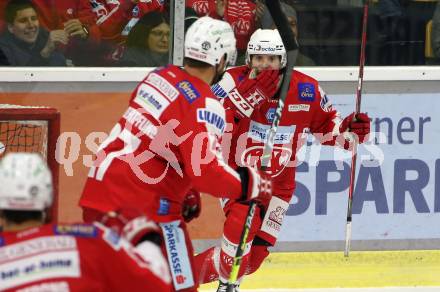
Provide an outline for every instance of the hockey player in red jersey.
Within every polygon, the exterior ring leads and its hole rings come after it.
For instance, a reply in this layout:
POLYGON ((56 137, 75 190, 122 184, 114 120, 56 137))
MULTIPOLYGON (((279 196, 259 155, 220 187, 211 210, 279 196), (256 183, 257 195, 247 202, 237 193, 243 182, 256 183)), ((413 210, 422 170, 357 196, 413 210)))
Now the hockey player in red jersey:
POLYGON ((193 272, 193 250, 182 214, 185 195, 191 188, 218 197, 245 201, 253 199, 259 201, 270 199, 270 181, 262 174, 250 167, 240 167, 235 171, 224 162, 219 142, 226 125, 224 108, 214 96, 211 90, 210 85, 229 63, 233 63, 236 54, 235 40, 231 26, 225 22, 207 17, 202 17, 190 26, 186 34, 184 67, 180 68, 172 65, 157 69, 146 76, 133 92, 128 108, 98 150, 95 166, 91 168, 80 202, 85 222, 100 218, 109 211, 116 211, 123 207, 136 207, 161 224, 175 289, 181 291, 195 291, 199 283, 193 272))
MULTIPOLYGON (((274 142, 272 156, 268 170, 273 179, 273 195, 269 204, 261 208, 261 216, 255 216, 248 238, 242 260, 239 277, 255 272, 269 254, 268 247, 273 246, 276 242, 284 216, 295 189, 295 157, 297 151, 304 141, 305 133, 313 133, 321 143, 329 145, 339 144, 342 148, 349 146, 345 139, 354 133, 362 144, 370 130, 370 122, 367 114, 350 115, 344 119, 340 118, 338 113, 332 106, 325 93, 315 79, 295 70, 292 77, 274 142)), ((278 72, 282 73, 286 64, 286 52, 282 41, 277 30, 257 30, 249 41, 246 58, 247 65, 233 68, 227 71, 220 82, 213 86, 213 91, 221 98, 235 120, 229 159, 230 166, 256 164, 260 167, 260 158, 262 154, 267 133, 271 126, 277 105, 279 83, 278 72)), ((196 256, 196 268, 202 284, 220 279, 218 291, 225 291, 231 268, 232 259, 235 255, 246 216, 248 206, 240 202, 225 199, 222 203, 226 216, 221 247, 213 247, 196 256)))
POLYGON ((48 292, 79 291, 172 291, 171 279, 168 266, 157 240, 162 240, 159 226, 145 217, 139 217, 128 223, 124 228, 123 237, 98 223, 90 224, 45 224, 46 215, 50 213, 52 202, 52 182, 50 170, 38 153, 9 153, 0 162, 0 223, 3 230, 0 234, 0 291, 44 291, 48 292), (127 240, 136 240, 136 248, 127 240))

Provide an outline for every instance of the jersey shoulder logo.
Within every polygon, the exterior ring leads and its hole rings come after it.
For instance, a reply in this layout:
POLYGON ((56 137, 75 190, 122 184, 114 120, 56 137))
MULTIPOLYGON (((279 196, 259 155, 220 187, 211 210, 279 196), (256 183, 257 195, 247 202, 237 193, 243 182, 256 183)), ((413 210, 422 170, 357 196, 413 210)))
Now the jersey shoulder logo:
POLYGON ((315 89, 315 85, 311 83, 298 83, 298 96, 299 100, 303 101, 312 102, 315 100, 316 93, 315 89))
POLYGON ((186 80, 185 80, 178 82, 176 85, 177 88, 180 92, 190 104, 196 100, 200 97, 200 94, 196 89, 193 84, 186 80))

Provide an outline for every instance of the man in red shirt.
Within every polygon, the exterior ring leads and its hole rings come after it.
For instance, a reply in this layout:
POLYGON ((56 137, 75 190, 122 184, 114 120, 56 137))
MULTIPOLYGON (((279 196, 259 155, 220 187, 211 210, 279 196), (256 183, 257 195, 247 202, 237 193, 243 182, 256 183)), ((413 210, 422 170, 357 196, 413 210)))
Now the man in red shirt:
MULTIPOLYGON (((268 170, 273 182, 273 196, 268 204, 258 209, 250 230, 243 257, 239 277, 255 272, 269 254, 268 247, 275 244, 280 231, 283 219, 295 189, 296 152, 304 144, 307 133, 313 133, 322 144, 331 145, 337 144, 344 148, 350 145, 346 139, 352 141, 354 134, 362 144, 370 130, 370 122, 367 114, 350 115, 342 120, 316 79, 295 70, 291 79, 280 121, 274 140, 272 155, 268 170)), ((232 133, 229 163, 232 167, 244 165, 256 165, 261 168, 260 158, 263 152, 266 136, 272 124, 279 97, 279 75, 285 71, 286 61, 286 52, 278 30, 259 30, 254 33, 249 41, 246 58, 247 65, 233 68, 227 71, 220 82, 213 86, 214 93, 222 99, 225 107, 235 121, 232 133)), ((219 291, 225 291, 231 268, 232 259, 235 255, 246 216, 248 206, 239 201, 224 199, 222 203, 226 216, 221 247, 213 247, 196 256, 196 268, 202 284, 220 279, 219 291)), ((241 282, 236 282, 237 288, 241 282)))
POLYGON ((194 9, 199 16, 208 15, 214 18, 221 19, 227 22, 232 26, 237 42, 237 48, 239 52, 245 52, 247 44, 251 35, 255 31, 256 25, 256 5, 255 1, 249 0, 193 0, 186 0, 186 6, 194 9))
POLYGON ((3 231, 0 235, 0 291, 51 291, 55 292, 72 291, 155 291, 165 292, 171 291, 171 280, 167 264, 160 247, 149 238, 160 239, 160 229, 155 223, 143 217, 137 218, 124 228, 128 239, 141 238, 145 240, 137 240, 138 245, 135 247, 123 237, 98 223, 90 224, 57 224, 45 223, 47 214, 49 214, 53 199, 52 194, 53 188, 50 170, 38 153, 9 153, 0 162, 0 223, 3 231))
POLYGON ((255 200, 260 201, 270 199, 270 183, 263 174, 249 167, 240 167, 236 171, 224 162, 219 141, 226 127, 224 108, 213 95, 210 86, 224 70, 227 65, 233 63, 236 53, 235 40, 231 26, 225 22, 207 17, 201 17, 188 28, 185 40, 185 56, 183 68, 171 65, 157 69, 146 76, 133 92, 127 109, 98 150, 95 166, 91 168, 79 204, 84 209, 83 217, 86 222, 99 218, 109 211, 116 211, 123 207, 136 207, 160 224, 164 234, 167 253, 175 289, 181 291, 196 291, 199 282, 193 273, 193 250, 183 217, 183 212, 185 195, 190 188, 221 198, 228 198, 241 201, 255 200))

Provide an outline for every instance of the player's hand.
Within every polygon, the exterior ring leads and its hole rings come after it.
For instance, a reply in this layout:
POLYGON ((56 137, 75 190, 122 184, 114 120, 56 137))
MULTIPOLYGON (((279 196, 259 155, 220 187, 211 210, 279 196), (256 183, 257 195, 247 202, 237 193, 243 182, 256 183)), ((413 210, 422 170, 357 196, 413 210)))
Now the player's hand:
POLYGON ((199 217, 201 210, 201 199, 200 194, 198 191, 194 190, 190 190, 186 195, 184 201, 183 200, 182 212, 184 220, 184 221, 188 223, 194 219, 199 217))
POLYGON ((356 134, 358 139, 359 143, 361 143, 365 142, 366 137, 370 132, 370 119, 366 113, 357 113, 359 114, 352 113, 343 120, 340 127, 340 133, 344 133, 348 132, 356 134))
POLYGON ((256 202, 261 205, 266 206, 270 200, 272 196, 272 181, 269 175, 262 171, 257 171, 256 169, 249 167, 239 167, 237 171, 240 176, 241 180, 242 188, 242 192, 241 201, 248 201, 252 200, 256 202))
POLYGON ((278 70, 264 70, 255 77, 255 71, 251 70, 246 78, 235 88, 228 93, 228 97, 234 105, 239 113, 244 116, 250 117, 252 113, 259 105, 273 97, 277 90, 278 86, 278 82, 280 78, 278 70))

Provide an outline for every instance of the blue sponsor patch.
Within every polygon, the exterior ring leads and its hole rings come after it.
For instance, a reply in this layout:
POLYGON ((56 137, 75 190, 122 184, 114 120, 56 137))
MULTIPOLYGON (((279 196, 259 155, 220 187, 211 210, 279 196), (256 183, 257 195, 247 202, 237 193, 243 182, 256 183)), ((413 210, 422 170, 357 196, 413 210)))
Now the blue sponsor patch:
POLYGON ((169 213, 170 207, 170 203, 168 199, 164 198, 160 198, 159 205, 159 209, 157 213, 159 215, 168 215, 169 213))
POLYGON ((266 116, 266 118, 269 123, 272 123, 273 122, 276 110, 275 108, 271 108, 267 111, 266 116))
POLYGON ((176 84, 176 87, 185 98, 190 104, 200 97, 200 94, 190 82, 186 80, 184 80, 176 84))
POLYGON ((96 237, 97 235, 97 228, 94 226, 90 224, 59 224, 54 226, 54 233, 60 235, 69 235, 79 237, 96 237))
POLYGON ((5 243, 5 242, 4 238, 0 236, 0 247, 4 245, 5 243))
POLYGON ((227 92, 217 83, 218 84, 214 84, 211 88, 212 92, 218 97, 221 98, 225 98, 227 96, 227 92))
POLYGON ((245 75, 240 74, 237 79, 238 79, 239 82, 243 81, 245 79, 245 75))
POLYGON ((223 133, 225 128, 225 121, 222 117, 215 113, 204 108, 200 108, 202 109, 197 109, 197 121, 200 122, 204 122, 212 125, 219 130, 220 130, 220 133, 223 133))
POLYGON ((121 238, 119 234, 113 230, 112 229, 108 229, 108 230, 104 236, 104 240, 110 244, 111 246, 116 247, 117 247, 119 243, 121 238))
POLYGON ((313 102, 315 99, 315 94, 316 96, 315 90, 315 86, 311 83, 299 83, 298 86, 298 96, 299 100, 304 101, 313 102))

